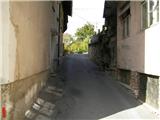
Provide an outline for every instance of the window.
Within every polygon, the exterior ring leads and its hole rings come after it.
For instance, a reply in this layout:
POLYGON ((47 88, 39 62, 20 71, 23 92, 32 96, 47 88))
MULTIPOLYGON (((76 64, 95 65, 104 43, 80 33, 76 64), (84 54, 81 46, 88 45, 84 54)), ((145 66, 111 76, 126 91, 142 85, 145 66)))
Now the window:
POLYGON ((142 29, 146 29, 148 26, 148 15, 147 10, 148 12, 147 7, 147 2, 143 2, 142 5, 142 29))
POLYGON ((128 9, 122 16, 123 32, 123 37, 125 38, 129 36, 130 32, 130 9, 128 9))
POLYGON ((129 36, 129 18, 130 20, 129 16, 130 15, 126 16, 123 20, 123 36, 124 38, 129 36))
POLYGON ((159 22, 159 0, 146 0, 148 1, 144 1, 143 0, 142 5, 141 9, 142 7, 142 12, 140 13, 142 13, 141 17, 142 15, 142 29, 145 29, 159 22))

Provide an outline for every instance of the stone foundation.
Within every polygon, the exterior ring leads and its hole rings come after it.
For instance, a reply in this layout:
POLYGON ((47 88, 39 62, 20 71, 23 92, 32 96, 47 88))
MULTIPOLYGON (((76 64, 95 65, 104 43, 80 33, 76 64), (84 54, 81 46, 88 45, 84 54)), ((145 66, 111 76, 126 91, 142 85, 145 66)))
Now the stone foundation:
POLYGON ((147 86, 146 93, 146 103, 150 105, 155 108, 160 110, 160 81, 158 76, 147 76, 147 84, 146 88, 147 86))
POLYGON ((118 81, 122 82, 128 85, 129 85, 133 92, 136 98, 138 98, 144 102, 145 102, 149 105, 156 109, 160 110, 160 81, 159 76, 148 75, 146 74, 139 73, 135 71, 124 70, 122 69, 118 69, 117 72, 117 77, 118 81))
POLYGON ((128 70, 121 69, 117 69, 117 78, 119 81, 124 83, 128 85, 130 84, 130 80, 129 82, 130 78, 130 71, 128 70))
POLYGON ((46 81, 48 78, 48 70, 34 75, 30 77, 26 78, 22 80, 18 80, 12 83, 7 84, 3 85, 0 86, 1 88, 1 102, 2 106, 1 107, 5 106, 7 112, 6 117, 5 119, 1 118, 3 120, 23 120, 25 115, 26 110, 30 108, 40 89, 45 85, 46 81))
POLYGON ((134 71, 131 71, 130 78, 130 86, 132 89, 134 93, 136 98, 138 98, 139 94, 139 73, 134 71))

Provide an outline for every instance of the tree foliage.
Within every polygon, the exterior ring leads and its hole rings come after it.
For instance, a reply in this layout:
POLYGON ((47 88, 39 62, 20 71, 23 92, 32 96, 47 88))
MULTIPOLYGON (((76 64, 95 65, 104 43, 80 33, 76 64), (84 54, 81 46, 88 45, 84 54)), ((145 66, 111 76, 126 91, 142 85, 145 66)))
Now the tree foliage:
POLYGON ((86 24, 82 27, 77 29, 76 33, 75 34, 75 35, 78 41, 79 40, 84 40, 85 38, 89 38, 95 33, 94 30, 94 25, 93 25, 89 23, 86 24))
POLYGON ((94 29, 94 25, 88 23, 86 24, 82 27, 77 29, 76 33, 75 34, 75 39, 70 35, 68 35, 68 34, 64 36, 65 51, 69 52, 70 53, 80 53, 87 52, 88 50, 88 46, 91 36, 93 36, 95 34, 94 29))

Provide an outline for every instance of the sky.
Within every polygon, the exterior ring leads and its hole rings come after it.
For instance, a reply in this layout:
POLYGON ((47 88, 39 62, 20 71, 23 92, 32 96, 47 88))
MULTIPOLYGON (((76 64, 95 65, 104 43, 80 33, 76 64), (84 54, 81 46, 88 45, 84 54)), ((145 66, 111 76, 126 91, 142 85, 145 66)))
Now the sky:
POLYGON ((70 17, 69 15, 68 20, 69 20, 68 23, 68 27, 65 33, 70 33, 68 34, 74 35, 74 34, 76 31, 76 29, 81 27, 88 22, 94 25, 95 27, 95 31, 98 31, 98 29, 102 29, 102 25, 104 24, 103 14, 104 4, 105 0, 73 0, 72 16, 70 17))

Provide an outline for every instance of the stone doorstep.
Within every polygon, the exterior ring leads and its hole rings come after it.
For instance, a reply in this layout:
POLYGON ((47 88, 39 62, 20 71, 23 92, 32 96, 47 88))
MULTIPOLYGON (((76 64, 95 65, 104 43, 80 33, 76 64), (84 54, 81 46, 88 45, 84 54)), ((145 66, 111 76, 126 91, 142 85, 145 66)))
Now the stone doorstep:
POLYGON ((45 115, 47 116, 49 116, 54 115, 54 116, 56 115, 56 111, 55 109, 56 105, 49 102, 45 102, 43 99, 39 98, 37 99, 37 103, 34 103, 31 109, 26 111, 25 116, 26 119, 29 120, 34 120, 32 119, 36 118, 36 120, 50 120, 49 118, 45 117, 45 115), (44 114, 44 116, 43 115, 39 115, 41 114, 39 113, 44 114))
POLYGON ((40 105, 43 105, 45 101, 43 99, 39 98, 37 98, 36 103, 40 105))
POLYGON ((55 94, 57 96, 62 97, 63 96, 62 93, 63 90, 62 89, 58 89, 54 87, 47 87, 47 89, 46 87, 44 91, 51 94, 55 94))
POLYGON ((49 102, 45 102, 43 106, 39 111, 41 113, 45 115, 50 116, 54 113, 55 109, 54 111, 56 105, 49 102))
POLYGON ((32 107, 33 109, 39 111, 41 107, 41 106, 35 103, 34 103, 32 107))
POLYGON ((56 86, 48 86, 47 88, 50 90, 54 91, 63 92, 63 89, 55 87, 56 86))
POLYGON ((58 75, 55 73, 50 73, 51 78, 52 77, 56 77, 58 75))
POLYGON ((25 118, 29 119, 33 119, 36 115, 37 114, 33 111, 29 110, 27 110, 25 114, 25 118))

